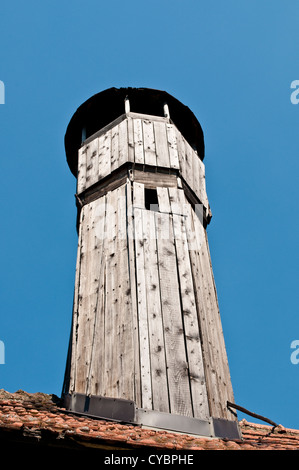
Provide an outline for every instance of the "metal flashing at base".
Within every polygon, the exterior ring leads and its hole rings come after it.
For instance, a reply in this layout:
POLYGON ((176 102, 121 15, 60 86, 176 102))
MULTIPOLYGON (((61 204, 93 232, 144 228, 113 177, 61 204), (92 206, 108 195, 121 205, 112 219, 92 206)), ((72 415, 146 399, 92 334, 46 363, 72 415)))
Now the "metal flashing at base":
POLYGON ((95 418, 110 420, 114 421, 176 432, 184 433, 206 437, 233 439, 240 439, 241 435, 239 427, 237 422, 224 419, 209 417, 211 418, 205 420, 186 416, 138 408, 134 401, 91 395, 90 396, 78 393, 73 393, 64 395, 64 405, 67 411, 95 418))
POLYGON ((229 439, 241 439, 241 432, 239 428, 238 422, 235 421, 218 418, 212 418, 212 422, 214 430, 214 434, 216 438, 217 437, 229 439))
POLYGON ((153 428, 162 429, 171 431, 213 437, 213 430, 211 420, 203 420, 191 417, 190 417, 151 410, 136 408, 136 422, 142 426, 147 426, 153 428))
POLYGON ((109 398, 100 396, 90 395, 91 396, 78 393, 71 394, 64 395, 64 403, 66 410, 94 417, 112 420, 120 422, 133 423, 135 422, 135 403, 128 400, 109 398))

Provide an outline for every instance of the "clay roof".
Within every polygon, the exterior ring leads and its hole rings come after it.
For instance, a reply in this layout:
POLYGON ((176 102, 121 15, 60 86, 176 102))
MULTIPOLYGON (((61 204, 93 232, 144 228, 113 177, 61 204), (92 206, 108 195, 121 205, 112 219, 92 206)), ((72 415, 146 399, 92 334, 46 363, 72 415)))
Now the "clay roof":
POLYGON ((49 395, 42 393, 35 393, 31 394, 20 390, 12 394, 0 389, 0 443, 21 443, 27 445, 41 443, 55 447, 86 449, 121 449, 175 451, 182 450, 186 451, 205 450, 299 450, 299 430, 287 429, 280 425, 274 429, 267 425, 250 423, 244 420, 240 421, 240 426, 242 433, 242 439, 238 440, 215 439, 198 437, 189 435, 142 428, 137 426, 71 414, 61 407, 60 399, 54 395, 49 395))

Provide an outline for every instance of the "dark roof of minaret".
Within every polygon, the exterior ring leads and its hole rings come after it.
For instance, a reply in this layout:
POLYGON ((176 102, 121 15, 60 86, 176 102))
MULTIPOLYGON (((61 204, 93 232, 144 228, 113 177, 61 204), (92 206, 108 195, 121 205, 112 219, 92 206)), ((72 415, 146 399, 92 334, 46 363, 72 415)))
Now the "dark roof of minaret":
POLYGON ((163 107, 165 103, 168 105, 171 120, 177 127, 192 147, 196 149, 200 158, 203 160, 204 156, 204 140, 202 128, 196 117, 190 109, 168 93, 164 91, 145 88, 110 88, 94 95, 82 104, 76 111, 69 122, 65 136, 65 146, 67 161, 72 172, 76 177, 77 173, 77 154, 82 142, 82 129, 86 128, 86 137, 90 136, 110 123, 120 116, 125 113, 124 100, 128 97, 130 104, 130 111, 143 114, 163 116, 163 107))

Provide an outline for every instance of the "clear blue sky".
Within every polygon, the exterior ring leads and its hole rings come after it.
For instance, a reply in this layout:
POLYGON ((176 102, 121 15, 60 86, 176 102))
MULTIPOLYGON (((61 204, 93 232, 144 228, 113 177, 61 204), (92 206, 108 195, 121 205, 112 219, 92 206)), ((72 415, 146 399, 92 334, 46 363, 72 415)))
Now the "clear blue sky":
POLYGON ((0 387, 12 392, 21 389, 31 392, 61 393, 71 320, 77 242, 75 197, 75 179, 67 167, 64 150, 64 134, 69 120, 79 105, 92 95, 109 87, 138 86, 164 89, 191 108, 201 123, 205 134, 207 186, 213 217, 208 230, 213 265, 236 403, 286 426, 299 429, 298 391, 299 387, 299 366, 291 362, 291 341, 299 339, 298 240, 299 106, 291 103, 291 81, 299 79, 299 5, 297 0, 215 0, 211 2, 199 0, 131 0, 110 2, 66 0, 25 1, 2 0, 0 15, 0 79, 5 85, 5 105, 0 105, 1 171, 1 222, 0 339, 5 344, 5 364, 0 365, 0 387))

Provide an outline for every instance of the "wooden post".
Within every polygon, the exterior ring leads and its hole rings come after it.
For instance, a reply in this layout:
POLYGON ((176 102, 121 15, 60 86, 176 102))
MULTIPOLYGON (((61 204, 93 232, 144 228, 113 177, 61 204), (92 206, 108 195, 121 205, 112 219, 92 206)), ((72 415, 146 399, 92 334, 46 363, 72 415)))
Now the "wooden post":
POLYGON ((126 97, 125 100, 125 112, 127 115, 130 111, 130 102, 128 97, 126 97))
POLYGON ((169 108, 167 103, 164 103, 163 108, 164 113, 164 117, 169 118, 170 118, 169 108))

